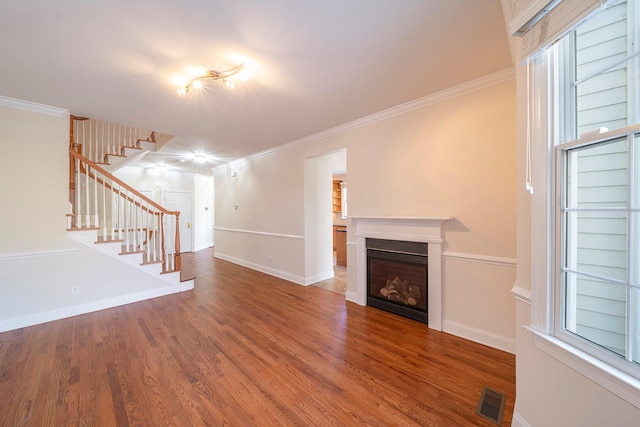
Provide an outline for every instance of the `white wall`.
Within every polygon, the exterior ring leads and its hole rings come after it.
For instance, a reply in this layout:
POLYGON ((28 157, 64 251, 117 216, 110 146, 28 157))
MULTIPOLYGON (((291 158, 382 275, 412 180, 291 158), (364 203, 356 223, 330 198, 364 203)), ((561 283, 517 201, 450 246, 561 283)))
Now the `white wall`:
POLYGON ((162 197, 165 191, 177 191, 188 192, 192 194, 192 212, 193 226, 191 230, 193 246, 193 250, 197 251, 214 245, 214 235, 213 231, 214 221, 214 181, 213 177, 198 174, 181 172, 155 168, 147 168, 128 166, 115 171, 116 176, 140 191, 149 191, 152 195, 152 199, 159 204, 163 204, 162 197))
MULTIPOLYGON (((347 167, 349 178, 349 216, 455 216, 444 228, 446 268, 444 272, 445 330, 514 352, 515 332, 515 311, 510 292, 515 279, 516 180, 515 83, 511 74, 503 73, 500 78, 492 76, 421 101, 416 108, 404 108, 309 138, 282 148, 214 169, 216 186, 216 255, 302 284, 308 281, 305 275, 304 178, 305 159, 343 149, 347 149, 347 167), (466 306, 472 298, 475 304, 472 311, 461 310, 456 307, 466 306), (230 177, 233 170, 237 172, 236 178, 230 177)), ((348 234, 349 277, 348 290, 355 291, 355 254, 354 235, 348 234)))
POLYGON ((196 175, 194 177, 194 210, 193 214, 194 224, 194 251, 196 251, 214 246, 214 179, 212 176, 196 175))
POLYGON ((312 283, 333 277, 333 246, 332 181, 332 154, 305 159, 304 179, 305 183, 304 193, 305 219, 305 283, 312 283))
POLYGON ((114 174, 116 176, 139 191, 147 191, 151 192, 153 201, 162 204, 162 195, 164 191, 182 191, 194 193, 194 174, 173 171, 154 168, 144 168, 128 166, 117 170, 114 174))
POLYGON ((170 293, 173 288, 166 283, 97 252, 86 249, 66 239, 66 216, 68 212, 69 186, 69 112, 0 97, 0 144, 4 151, 0 159, 0 194, 2 198, 3 214, 0 224, 0 332, 21 327, 170 293), (79 286, 79 294, 72 295, 70 286, 79 286))

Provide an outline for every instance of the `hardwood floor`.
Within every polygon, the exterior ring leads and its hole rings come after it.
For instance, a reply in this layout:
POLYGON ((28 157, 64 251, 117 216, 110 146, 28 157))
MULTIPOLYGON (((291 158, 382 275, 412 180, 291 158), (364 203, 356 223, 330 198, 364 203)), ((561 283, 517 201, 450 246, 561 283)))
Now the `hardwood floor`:
POLYGON ((343 295, 312 286, 304 287, 214 258, 212 249, 182 256, 185 270, 197 275, 195 290, 0 334, 0 426, 275 426, 279 425, 388 426, 496 426, 475 414, 483 385, 507 395, 503 425, 510 425, 515 395, 515 361, 512 355, 446 334, 429 330, 426 325, 373 308, 345 302, 343 295))

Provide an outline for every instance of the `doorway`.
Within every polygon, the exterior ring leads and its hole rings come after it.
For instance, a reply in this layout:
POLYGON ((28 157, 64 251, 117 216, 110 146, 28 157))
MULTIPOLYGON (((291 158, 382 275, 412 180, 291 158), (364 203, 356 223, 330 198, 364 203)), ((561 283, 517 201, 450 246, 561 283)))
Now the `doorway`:
MULTIPOLYGON (((180 238, 180 252, 193 252, 192 241, 192 216, 191 193, 182 191, 165 191, 163 197, 163 204, 165 208, 171 211, 180 211, 180 220, 179 224, 180 238)), ((169 222, 166 224, 168 235, 170 235, 175 230, 175 226, 169 222)))
MULTIPOLYGON (((313 159, 314 163, 308 168, 314 176, 309 181, 315 183, 314 187, 308 184, 305 188, 305 210, 314 210, 314 216, 320 220, 317 225, 317 229, 321 232, 307 234, 309 241, 313 241, 313 247, 322 249, 314 255, 310 252, 306 252, 308 256, 315 256, 320 260, 329 260, 330 264, 326 267, 330 270, 329 276, 312 284, 314 285, 346 296, 347 280, 346 254, 347 250, 347 217, 343 213, 343 205, 341 195, 342 190, 346 190, 347 171, 346 166, 346 149, 341 149, 313 159), (317 200, 331 200, 329 204, 317 202, 317 200)), ((313 217, 307 214, 307 220, 313 217)))

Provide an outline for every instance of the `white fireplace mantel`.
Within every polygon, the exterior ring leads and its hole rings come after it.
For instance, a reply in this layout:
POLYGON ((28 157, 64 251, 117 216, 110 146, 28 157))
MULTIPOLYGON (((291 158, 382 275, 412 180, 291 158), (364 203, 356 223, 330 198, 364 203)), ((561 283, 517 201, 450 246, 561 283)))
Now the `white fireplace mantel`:
POLYGON ((367 268, 366 247, 366 239, 371 238, 417 242, 428 242, 428 326, 433 329, 442 330, 442 246, 443 242, 442 227, 445 222, 452 219, 452 217, 380 217, 364 216, 362 217, 350 217, 355 225, 356 249, 356 293, 351 300, 360 305, 366 305, 367 298, 366 281, 367 268))

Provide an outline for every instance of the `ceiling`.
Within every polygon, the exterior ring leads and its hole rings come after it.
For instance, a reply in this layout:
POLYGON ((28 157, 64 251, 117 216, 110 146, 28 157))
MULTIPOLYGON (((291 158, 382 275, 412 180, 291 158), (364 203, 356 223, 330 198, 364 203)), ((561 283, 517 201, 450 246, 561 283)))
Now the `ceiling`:
POLYGON ((512 66, 500 0, 330 0, 326 1, 256 0, 31 0, 27 1, 3 1, 0 5, 0 95, 65 108, 75 115, 152 130, 174 136, 156 155, 147 155, 139 162, 175 161, 189 153, 207 154, 209 160, 203 164, 181 163, 204 174, 217 164, 275 147, 512 66), (230 91, 220 82, 210 82, 200 91, 177 96, 178 81, 192 76, 195 69, 225 70, 244 63, 252 79, 230 91))

